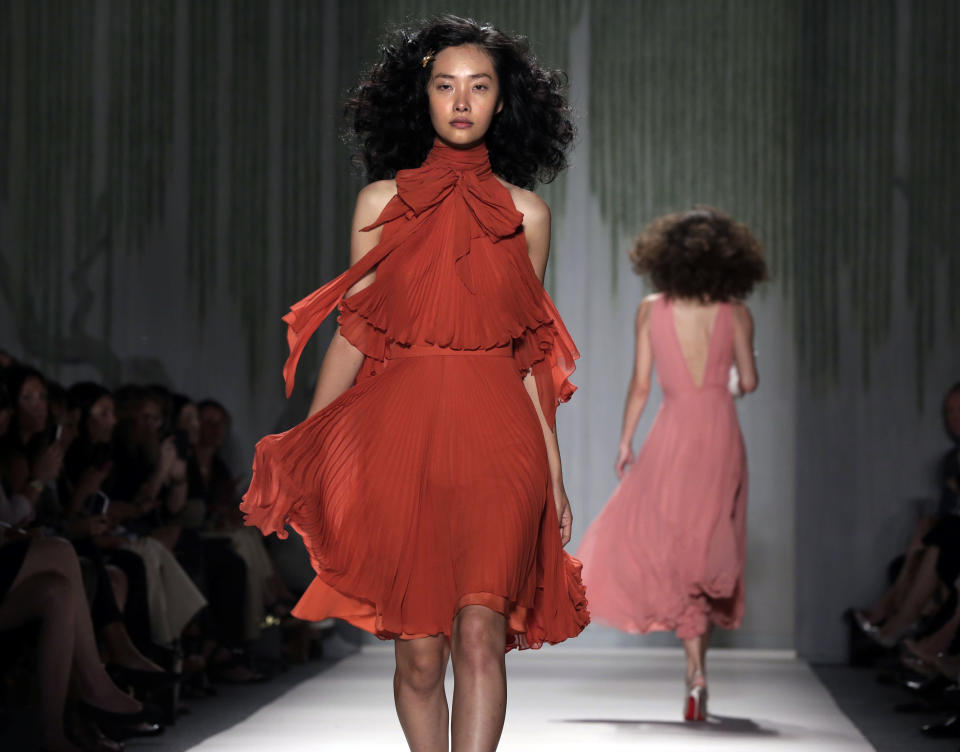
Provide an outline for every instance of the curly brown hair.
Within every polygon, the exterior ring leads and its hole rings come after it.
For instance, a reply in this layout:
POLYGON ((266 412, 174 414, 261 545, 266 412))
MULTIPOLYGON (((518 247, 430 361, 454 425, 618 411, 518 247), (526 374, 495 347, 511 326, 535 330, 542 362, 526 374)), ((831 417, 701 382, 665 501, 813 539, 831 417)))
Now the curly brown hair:
POLYGON ((435 54, 448 47, 478 45, 491 59, 500 82, 503 110, 495 116, 485 139, 493 173, 524 189, 551 182, 567 165, 566 154, 575 136, 571 111, 566 99, 566 74, 542 67, 532 55, 526 38, 507 34, 490 25, 446 14, 427 20, 418 26, 394 29, 380 45, 380 59, 364 75, 345 106, 350 126, 346 139, 353 144, 370 180, 395 177, 397 170, 420 167, 433 143, 435 134, 430 121, 427 88, 435 54))
POLYGON ((705 302, 724 302, 733 299, 742 300, 750 294, 756 284, 768 278, 762 247, 746 225, 736 221, 722 211, 709 206, 698 205, 687 211, 668 214, 652 221, 638 237, 629 255, 635 272, 641 275, 648 274, 655 289, 670 297, 696 299, 705 302))

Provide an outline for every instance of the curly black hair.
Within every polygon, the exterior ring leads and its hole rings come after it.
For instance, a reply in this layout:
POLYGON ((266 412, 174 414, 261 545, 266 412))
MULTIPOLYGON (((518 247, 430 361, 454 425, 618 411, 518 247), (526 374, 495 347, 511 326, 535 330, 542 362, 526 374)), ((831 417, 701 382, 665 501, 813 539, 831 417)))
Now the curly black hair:
POLYGON ((713 207, 698 205, 687 211, 669 214, 656 219, 647 226, 637 239, 630 255, 635 273, 649 275, 654 288, 670 297, 696 299, 705 302, 720 302, 746 298, 757 283, 767 279, 767 269, 761 245, 746 226, 713 207))
POLYGON ((398 170, 420 167, 432 145, 435 134, 430 120, 427 89, 434 62, 423 60, 446 48, 469 44, 482 48, 491 58, 499 81, 503 110, 495 116, 485 139, 493 171, 507 181, 524 188, 552 181, 567 165, 566 153, 575 135, 566 93, 567 79, 562 72, 540 68, 524 37, 507 35, 492 26, 449 14, 432 18, 414 28, 396 28, 380 45, 380 59, 367 71, 349 97, 346 108, 349 123, 348 140, 353 142, 370 180, 392 178, 398 170))

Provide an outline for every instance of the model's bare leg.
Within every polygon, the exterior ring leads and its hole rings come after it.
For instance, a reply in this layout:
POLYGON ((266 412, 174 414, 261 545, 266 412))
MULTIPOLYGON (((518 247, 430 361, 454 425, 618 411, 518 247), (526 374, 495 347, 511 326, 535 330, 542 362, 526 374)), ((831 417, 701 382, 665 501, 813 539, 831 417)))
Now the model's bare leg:
POLYGON ((706 650, 706 645, 709 633, 692 638, 687 638, 682 640, 687 659, 686 678, 688 685, 695 676, 705 674, 705 666, 704 662, 706 650))
POLYGON ((706 632, 700 637, 701 644, 700 645, 700 660, 701 670, 705 677, 706 674, 706 655, 712 634, 713 624, 708 623, 706 632))
POLYGON ((506 681, 505 658, 506 620, 503 615, 484 606, 473 605, 462 608, 453 623, 452 651, 455 682, 454 689, 452 735, 452 752, 491 752, 497 748, 504 722, 506 707, 506 681))
POLYGON ((896 639, 919 617, 927 603, 934 594, 939 584, 936 571, 936 565, 939 554, 939 547, 927 547, 924 552, 911 588, 905 598, 900 608, 888 620, 879 631, 879 637, 886 639, 896 639))
POLYGON ((441 635, 411 640, 395 640, 396 670, 394 680, 394 695, 398 716, 410 749, 414 752, 448 752, 448 739, 449 715, 444 686, 444 680, 450 648, 446 637, 441 635))

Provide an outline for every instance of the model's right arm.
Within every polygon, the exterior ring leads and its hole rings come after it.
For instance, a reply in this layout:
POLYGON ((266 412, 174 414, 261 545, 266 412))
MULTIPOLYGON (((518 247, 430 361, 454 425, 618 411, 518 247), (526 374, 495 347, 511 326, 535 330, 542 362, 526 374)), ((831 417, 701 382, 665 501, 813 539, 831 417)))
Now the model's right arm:
MULTIPOLYGON (((308 414, 308 418, 324 408, 352 386, 362 364, 364 355, 342 335, 338 327, 327 350, 319 372, 312 402, 308 414)), ((350 261, 351 267, 379 243, 382 227, 363 233, 360 229, 373 223, 396 192, 396 183, 392 179, 372 183, 361 190, 358 195, 351 228, 350 261)), ((369 286, 375 279, 375 270, 369 273, 348 290, 347 297, 369 286)))
POLYGON ((633 461, 632 440, 650 392, 652 365, 652 349, 650 339, 650 316, 653 300, 653 295, 643 300, 638 308, 635 325, 635 358, 633 374, 628 389, 624 409, 622 428, 615 468, 618 478, 622 478, 627 466, 633 461))

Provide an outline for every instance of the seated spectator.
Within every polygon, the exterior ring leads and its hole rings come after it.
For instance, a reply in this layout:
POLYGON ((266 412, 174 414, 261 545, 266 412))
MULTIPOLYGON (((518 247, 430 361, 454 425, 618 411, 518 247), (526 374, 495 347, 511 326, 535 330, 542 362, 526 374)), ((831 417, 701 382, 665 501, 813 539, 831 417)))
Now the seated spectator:
POLYGON ((859 627, 874 640, 884 646, 891 646, 899 642, 925 611, 945 605, 936 601, 941 592, 948 596, 946 608, 934 622, 934 628, 927 633, 940 633, 931 645, 940 645, 948 640, 943 627, 960 618, 957 612, 957 581, 960 576, 960 464, 960 382, 951 387, 944 398, 942 411, 946 432, 953 445, 945 454, 939 465, 938 481, 940 498, 937 517, 929 523, 922 524, 914 534, 897 579, 870 611, 854 613, 859 627))
POLYGON ((229 429, 230 417, 225 407, 216 401, 208 399, 198 403, 199 423, 198 441, 193 454, 193 462, 189 465, 190 496, 204 498, 207 506, 207 538, 228 538, 234 551, 243 559, 247 569, 246 594, 245 635, 247 640, 256 640, 267 608, 286 613, 295 599, 280 578, 258 531, 243 524, 243 516, 239 509, 239 493, 237 484, 221 454, 229 429))
POLYGON ((0 440, 0 477, 10 500, 24 517, 21 522, 42 520, 44 514, 56 505, 54 482, 61 465, 64 453, 63 444, 48 413, 46 380, 40 372, 27 366, 16 365, 4 370, 4 380, 12 405, 12 412, 7 429, 0 440))
POLYGON ((121 721, 132 725, 143 720, 144 705, 115 686, 103 667, 98 654, 77 558, 70 544, 58 538, 30 538, 17 535, 7 528, 0 543, 0 630, 11 630, 38 620, 38 675, 41 707, 39 747, 52 752, 78 752, 80 748, 69 739, 64 727, 64 708, 71 680, 83 699, 81 708, 95 719, 121 721))
MULTIPOLYGON (((96 541, 108 531, 109 525, 103 507, 110 502, 101 489, 111 469, 110 448, 116 422, 112 397, 106 387, 90 382, 82 382, 71 387, 68 393, 69 404, 77 414, 76 438, 68 447, 60 485, 66 528, 78 553, 90 561, 96 577, 96 586, 91 606, 93 621, 105 659, 133 683, 142 682, 156 684, 155 674, 163 673, 161 668, 137 649, 128 632, 121 613, 127 603, 129 592, 129 580, 123 568, 109 563, 96 541)), ((142 562, 134 562, 133 566, 143 568, 142 562)), ((135 554, 124 552, 129 557, 139 558, 135 554)))
POLYGON ((157 523, 156 511, 166 497, 173 495, 186 496, 186 464, 177 459, 172 441, 160 441, 160 433, 163 424, 162 405, 151 393, 136 387, 128 387, 123 392, 125 401, 116 424, 118 439, 112 446, 112 456, 108 456, 105 449, 85 450, 96 454, 102 471, 104 462, 110 462, 110 474, 101 484, 110 499, 108 510, 110 530, 94 539, 98 546, 132 552, 142 561, 145 573, 151 642, 168 648, 178 640, 184 627, 206 604, 206 600, 176 559, 168 543, 150 535, 157 523))

